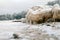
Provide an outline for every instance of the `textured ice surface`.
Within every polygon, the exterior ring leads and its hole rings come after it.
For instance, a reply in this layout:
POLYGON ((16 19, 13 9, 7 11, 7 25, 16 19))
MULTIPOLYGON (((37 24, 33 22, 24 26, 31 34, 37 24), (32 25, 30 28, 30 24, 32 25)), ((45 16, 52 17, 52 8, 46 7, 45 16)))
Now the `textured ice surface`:
MULTIPOLYGON (((46 24, 42 25, 43 24, 35 25, 31 25, 19 22, 5 21, 0 21, 0 40, 41 40, 42 39, 43 40, 48 40, 49 37, 50 40, 60 40, 59 37, 60 39, 60 23, 56 23, 55 26, 55 27, 50 26, 46 26, 46 24), (14 39, 10 37, 13 37, 12 34, 14 33, 18 34, 20 38, 18 39, 14 39), (47 39, 46 39, 46 38, 47 38, 47 39)), ((51 25, 52 25, 52 24, 51 23, 51 25)))

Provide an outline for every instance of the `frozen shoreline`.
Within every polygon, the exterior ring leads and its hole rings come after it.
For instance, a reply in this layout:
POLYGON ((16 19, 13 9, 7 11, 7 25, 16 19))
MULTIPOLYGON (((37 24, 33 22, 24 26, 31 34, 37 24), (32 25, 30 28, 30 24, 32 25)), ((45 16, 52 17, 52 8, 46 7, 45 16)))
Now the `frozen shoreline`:
MULTIPOLYGON (((39 25, 29 25, 29 24, 21 23, 21 22, 12 22, 12 21, 0 21, 0 40, 5 40, 6 39, 6 40, 17 40, 17 39, 8 39, 11 38, 13 33, 15 33, 18 34, 22 39, 20 39, 20 40, 33 40, 35 37, 34 36, 36 36, 36 38, 39 37, 43 38, 43 35, 47 34, 51 36, 51 35, 54 35, 54 37, 57 37, 59 39, 60 38, 60 22, 55 24, 55 27, 47 26, 45 23, 44 25, 40 24, 39 25), (41 33, 42 36, 37 36, 40 35, 40 34, 37 33, 41 33)), ((39 38, 34 40, 39 40, 39 38)), ((52 25, 52 24, 51 25, 52 25)), ((19 39, 18 39, 19 40, 19 39)), ((44 39, 45 40, 45 39, 44 39)), ((47 40, 47 39, 46 39, 47 40)), ((51 40, 52 40, 52 39, 51 40)), ((55 40, 55 39, 54 39, 55 40)))

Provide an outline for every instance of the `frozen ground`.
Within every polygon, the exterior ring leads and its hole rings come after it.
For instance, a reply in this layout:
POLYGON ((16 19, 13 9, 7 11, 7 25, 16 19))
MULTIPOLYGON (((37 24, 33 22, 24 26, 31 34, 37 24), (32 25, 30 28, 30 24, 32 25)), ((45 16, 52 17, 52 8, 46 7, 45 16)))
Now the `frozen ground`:
POLYGON ((51 26, 47 26, 47 24, 42 24, 44 25, 40 24, 36 25, 31 25, 19 22, 5 21, 0 21, 0 40, 60 40, 60 23, 58 22, 55 23, 54 28, 53 26, 52 28, 52 23, 50 23, 51 26), (13 39, 12 33, 13 34, 14 33, 18 34, 20 38, 18 39, 13 39))

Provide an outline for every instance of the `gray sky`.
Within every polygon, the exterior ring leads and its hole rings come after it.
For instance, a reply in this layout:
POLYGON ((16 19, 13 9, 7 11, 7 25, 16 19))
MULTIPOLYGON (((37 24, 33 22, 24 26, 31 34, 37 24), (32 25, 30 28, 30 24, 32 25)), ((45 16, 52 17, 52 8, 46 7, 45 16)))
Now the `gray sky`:
POLYGON ((32 6, 39 5, 41 4, 42 5, 46 4, 48 1, 53 1, 51 0, 0 0, 0 14, 8 13, 19 12, 25 10, 26 10, 32 6))

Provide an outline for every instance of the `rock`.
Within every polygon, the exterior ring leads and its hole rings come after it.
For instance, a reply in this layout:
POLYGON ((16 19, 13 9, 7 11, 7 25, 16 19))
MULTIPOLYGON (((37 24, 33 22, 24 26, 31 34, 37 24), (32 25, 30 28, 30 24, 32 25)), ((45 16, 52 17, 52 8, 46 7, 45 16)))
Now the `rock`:
POLYGON ((47 24, 47 26, 52 26, 49 24, 47 24))
POLYGON ((14 39, 19 39, 19 36, 17 34, 13 34, 14 39))

